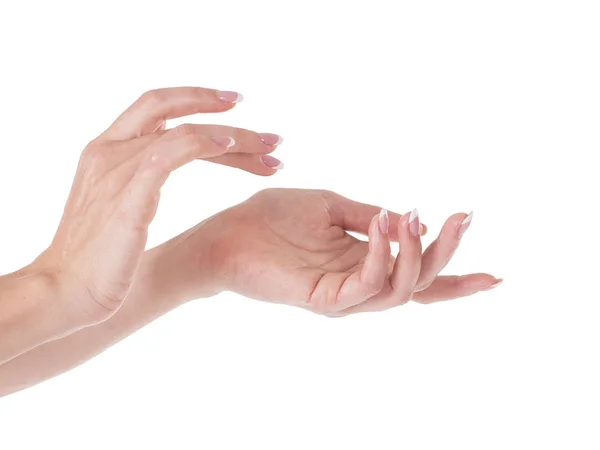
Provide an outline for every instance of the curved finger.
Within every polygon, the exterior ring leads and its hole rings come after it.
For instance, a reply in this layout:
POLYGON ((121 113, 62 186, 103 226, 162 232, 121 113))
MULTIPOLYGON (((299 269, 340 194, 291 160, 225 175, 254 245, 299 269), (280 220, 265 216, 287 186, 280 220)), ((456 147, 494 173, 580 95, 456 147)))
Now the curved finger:
POLYGON ((228 152, 233 153, 266 154, 273 152, 277 146, 283 142, 281 136, 271 133, 259 133, 246 129, 234 127, 217 125, 193 124, 183 124, 178 127, 186 127, 187 134, 197 133, 215 137, 228 137, 233 139, 233 144, 228 152))
MULTIPOLYGON (((378 213, 381 209, 380 207, 351 200, 333 192, 325 191, 324 195, 328 205, 331 218, 332 224, 340 227, 345 230, 364 234, 368 234, 369 225, 372 217, 378 213)), ((398 242, 398 225, 401 215, 396 213, 389 212, 390 228, 389 237, 391 241, 398 242)), ((421 231, 421 235, 427 234, 427 228, 424 224, 421 231)))
POLYGON ((468 214, 460 213, 452 216, 446 221, 438 237, 425 251, 423 255, 423 261, 420 276, 415 290, 420 291, 428 287, 438 275, 446 266, 454 254, 459 245, 462 236, 469 226, 473 217, 473 213, 468 214))
POLYGON ((390 279, 389 288, 383 290, 377 295, 364 302, 344 311, 345 314, 381 311, 404 304, 410 300, 419 276, 421 265, 421 239, 418 233, 419 227, 419 218, 418 213, 415 209, 412 213, 402 216, 398 225, 398 232, 400 248, 390 279))
POLYGON ((244 98, 239 93, 228 91, 222 91, 197 87, 176 87, 172 88, 157 89, 146 92, 113 122, 113 124, 98 138, 110 140, 122 140, 135 138, 158 130, 164 127, 164 120, 200 113, 208 113, 223 112, 232 108, 244 98))
POLYGON ((500 285, 504 281, 489 274, 480 273, 460 276, 441 276, 436 278, 426 290, 413 294, 413 300, 419 303, 426 304, 469 296, 482 291, 486 291, 494 288, 500 285))
MULTIPOLYGON (((114 142, 110 144, 111 148, 113 165, 116 166, 120 164, 145 150, 151 144, 162 138, 165 134, 175 132, 183 135, 188 134, 201 134, 206 135, 225 143, 229 146, 229 153, 244 153, 261 155, 265 155, 274 151, 277 147, 276 142, 282 142, 282 138, 277 135, 269 133, 258 133, 248 130, 234 127, 214 125, 209 125, 185 123, 180 125, 175 128, 142 136, 138 138, 125 141, 114 142), (273 143, 268 145, 264 142, 273 143)), ((271 161, 270 159, 265 159, 267 163, 271 161)))
POLYGON ((316 311, 328 314, 337 312, 346 309, 363 302, 381 291, 388 280, 388 269, 390 257, 390 242, 388 237, 389 225, 389 215, 384 209, 372 219, 369 228, 369 250, 360 270, 350 273, 326 273, 317 284, 309 300, 310 308, 316 311))

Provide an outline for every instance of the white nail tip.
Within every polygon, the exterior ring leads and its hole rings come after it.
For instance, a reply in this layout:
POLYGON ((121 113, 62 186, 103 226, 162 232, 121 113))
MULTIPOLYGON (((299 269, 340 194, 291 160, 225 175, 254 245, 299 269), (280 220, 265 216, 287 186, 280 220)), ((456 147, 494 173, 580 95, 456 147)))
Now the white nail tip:
POLYGON ((462 221, 461 225, 465 225, 471 222, 473 218, 474 212, 472 212, 474 211, 470 212, 468 216, 462 221))
POLYGON ((388 211, 382 208, 379 214, 379 221, 380 231, 384 226, 386 230, 389 225, 388 215, 388 211))
POLYGON ((411 223, 418 218, 419 218, 419 214, 417 209, 414 209, 411 213, 409 217, 409 223, 411 223))
POLYGON ((281 145, 283 143, 283 139, 282 137, 278 135, 278 139, 276 143, 273 145, 277 146, 281 145))
POLYGON ((230 148, 234 146, 236 142, 234 139, 235 138, 229 137, 229 142, 226 147, 226 148, 230 148))
POLYGON ((486 290, 490 290, 494 289, 503 284, 504 280, 500 280, 489 288, 486 290))
POLYGON ((238 93, 238 95, 236 99, 233 103, 239 103, 243 101, 244 100, 244 96, 240 93, 238 93))
POLYGON ((285 166, 283 162, 280 162, 277 166, 273 167, 273 169, 278 170, 282 170, 286 167, 285 166))

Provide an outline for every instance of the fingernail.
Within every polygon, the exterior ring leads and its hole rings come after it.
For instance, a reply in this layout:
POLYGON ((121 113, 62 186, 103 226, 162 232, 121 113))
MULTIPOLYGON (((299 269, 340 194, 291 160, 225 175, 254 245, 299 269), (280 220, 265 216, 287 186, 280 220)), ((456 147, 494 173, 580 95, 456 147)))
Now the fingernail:
POLYGON ((381 233, 385 235, 386 234, 388 233, 389 225, 389 219, 387 210, 383 209, 382 209, 379 215, 379 226, 381 233))
POLYGON ((276 146, 281 145, 283 141, 282 137, 276 134, 268 133, 259 133, 259 136, 262 142, 267 145, 272 146, 276 146))
POLYGON ((215 144, 221 147, 228 148, 229 148, 235 145, 235 140, 231 137, 213 137, 212 139, 215 144))
POLYGON ((420 236, 421 228, 421 226, 419 218, 419 214, 417 209, 414 209, 411 213, 409 217, 409 230, 411 234, 415 237, 420 236))
POLYGON ((284 163, 277 159, 269 155, 262 155, 261 154, 260 159, 263 164, 269 168, 277 170, 281 170, 284 169, 284 163))
POLYGON ((228 103, 239 103, 244 100, 243 99, 243 95, 237 92, 231 91, 217 91, 216 94, 221 101, 228 103))
POLYGON ((487 289, 484 290, 488 291, 494 289, 502 284, 503 284, 504 280, 502 279, 501 279, 497 281, 497 282, 487 289))
POLYGON ((458 233, 458 237, 462 239, 462 237, 469 227, 472 221, 474 213, 473 214, 473 211, 469 213, 469 214, 463 221, 460 226, 458 233))

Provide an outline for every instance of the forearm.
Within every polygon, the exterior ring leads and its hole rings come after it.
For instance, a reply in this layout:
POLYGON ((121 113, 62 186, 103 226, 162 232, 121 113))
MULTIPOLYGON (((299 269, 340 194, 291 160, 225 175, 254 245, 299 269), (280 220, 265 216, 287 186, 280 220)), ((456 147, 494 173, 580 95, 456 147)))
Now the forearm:
POLYGON ((10 275, 0 278, 0 365, 46 342, 54 340, 83 328, 84 324, 71 315, 66 299, 59 282, 51 273, 42 271, 30 271, 10 275))
MULTIPOLYGON (((40 345, 0 366, 0 397, 24 389, 65 372, 90 359, 147 324, 181 304, 181 300, 169 291, 172 284, 164 283, 157 271, 159 249, 153 249, 145 254, 134 283, 126 301, 116 314, 103 323, 82 329, 68 336, 40 345)), ((39 326, 36 322, 23 327, 34 330, 39 326)))

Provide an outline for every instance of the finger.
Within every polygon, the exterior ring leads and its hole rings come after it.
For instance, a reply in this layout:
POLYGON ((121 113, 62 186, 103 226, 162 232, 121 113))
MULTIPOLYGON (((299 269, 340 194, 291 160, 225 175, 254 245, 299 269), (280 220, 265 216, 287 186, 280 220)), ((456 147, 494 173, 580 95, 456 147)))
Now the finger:
POLYGON ((119 177, 132 175, 146 157, 145 155, 149 147, 165 136, 182 135, 191 135, 208 136, 213 132, 217 134, 209 137, 215 142, 223 146, 228 146, 227 154, 212 161, 221 164, 237 167, 252 173, 268 176, 285 167, 280 160, 266 154, 275 150, 276 146, 266 145, 262 142, 259 134, 251 131, 232 127, 207 126, 194 124, 183 124, 167 131, 144 136, 132 140, 113 142, 109 145, 110 149, 105 150, 111 152, 110 165, 106 170, 114 170, 113 174, 119 177), (231 135, 236 136, 238 140, 237 142, 231 135), (249 157, 255 154, 258 155, 253 158, 249 157))
POLYGON ((421 254, 422 248, 421 239, 418 233, 419 227, 419 218, 418 213, 415 209, 412 213, 402 216, 398 225, 398 231, 400 250, 391 275, 389 289, 384 289, 377 295, 358 305, 343 311, 345 314, 380 311, 404 304, 410 300, 419 276, 421 265, 421 254))
POLYGON ((492 276, 492 275, 480 273, 460 276, 441 276, 436 278, 428 288, 420 292, 414 294, 413 300, 419 303, 427 304, 469 296, 481 291, 486 291, 494 288, 500 285, 503 281, 492 276))
POLYGON ((258 133, 249 130, 233 127, 214 125, 207 125, 187 123, 166 131, 160 131, 131 140, 114 142, 110 144, 111 148, 113 164, 116 166, 138 154, 144 150, 151 144, 159 139, 167 133, 172 133, 174 129, 179 134, 203 134, 225 142, 227 139, 231 139, 228 153, 243 153, 265 155, 274 151, 277 147, 276 142, 282 142, 282 138, 277 135, 269 133, 258 133))
POLYGON ((416 288, 417 292, 428 287, 449 262, 458 247, 461 237, 469 226, 474 215, 461 213, 451 216, 445 223, 438 237, 424 252, 421 273, 416 288))
POLYGON ((315 288, 309 302, 311 307, 319 312, 332 313, 349 308, 364 301, 380 292, 384 287, 388 277, 388 268, 390 257, 390 244, 388 236, 389 226, 389 215, 384 209, 372 219, 369 228, 369 250, 361 269, 350 274, 337 272, 325 274, 315 288))
POLYGON ((230 137, 235 141, 229 151, 231 153, 267 154, 274 151, 276 147, 282 143, 283 139, 278 135, 270 133, 260 133, 240 128, 217 125, 193 124, 179 125, 186 127, 189 133, 196 133, 216 137, 230 137))
POLYGON ((154 132, 162 127, 165 120, 198 113, 206 113, 223 112, 232 108, 244 98, 240 94, 228 91, 221 91, 196 87, 177 87, 152 90, 145 93, 123 113, 115 121, 100 137, 100 139, 113 140, 121 140, 130 139, 154 132))
POLYGON ((240 169, 250 173, 262 176, 270 176, 283 168, 283 163, 275 158, 271 157, 262 161, 265 157, 257 155, 245 154, 230 154, 229 153, 213 158, 207 158, 206 161, 231 167, 240 169))
MULTIPOLYGON (((363 234, 367 234, 371 218, 378 213, 381 209, 380 207, 353 201, 338 194, 326 191, 324 195, 328 204, 333 225, 339 226, 345 230, 363 234)), ((389 213, 390 227, 389 239, 392 241, 398 242, 397 228, 401 215, 391 212, 389 213)), ((427 227, 423 224, 422 235, 426 235, 427 227)))

